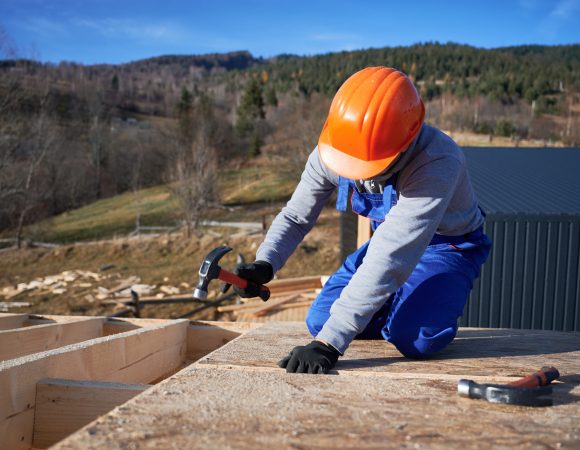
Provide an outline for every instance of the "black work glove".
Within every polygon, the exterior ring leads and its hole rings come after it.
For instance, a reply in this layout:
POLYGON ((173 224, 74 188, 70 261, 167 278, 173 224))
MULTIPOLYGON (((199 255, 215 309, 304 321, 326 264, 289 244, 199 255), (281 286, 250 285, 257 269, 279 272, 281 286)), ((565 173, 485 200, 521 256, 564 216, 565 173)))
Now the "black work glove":
POLYGON ((234 291, 240 296, 245 298, 258 297, 260 293, 259 285, 265 284, 272 280, 274 273, 272 265, 265 261, 258 260, 252 263, 242 263, 237 265, 233 273, 249 281, 248 286, 244 289, 234 286, 234 291))
POLYGON ((279 361, 278 366, 285 369, 289 373, 299 373, 322 374, 326 374, 333 368, 337 361, 340 354, 336 349, 319 341, 314 340, 309 344, 305 346, 298 346, 293 349, 288 356, 279 361))

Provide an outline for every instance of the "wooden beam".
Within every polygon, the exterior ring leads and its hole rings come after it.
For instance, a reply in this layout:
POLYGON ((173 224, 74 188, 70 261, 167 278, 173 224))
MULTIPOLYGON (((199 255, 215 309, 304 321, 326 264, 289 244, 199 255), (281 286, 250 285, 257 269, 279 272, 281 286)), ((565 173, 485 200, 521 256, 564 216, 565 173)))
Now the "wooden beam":
POLYGON ((52 323, 43 325, 31 326, 9 330, 0 331, 0 360, 8 360, 22 356, 53 349, 67 345, 96 338, 102 336, 102 325, 105 319, 99 318, 85 318, 81 320, 59 323, 52 323))
POLYGON ((370 219, 359 215, 358 217, 357 234, 357 248, 359 248, 363 245, 370 239, 372 234, 371 230, 370 219))
POLYGON ((105 321, 103 325, 103 336, 106 336, 121 333, 134 330, 153 325, 157 325, 171 323, 171 320, 167 319, 143 319, 133 318, 117 317, 115 318, 105 318, 105 321))
POLYGON ((24 322, 28 319, 28 314, 18 314, 0 313, 0 330, 6 330, 18 328, 24 326, 24 322))
POLYGON ((108 381, 127 383, 149 383, 182 364, 185 360, 187 320, 174 320, 167 323, 150 326, 111 336, 107 336, 71 345, 47 352, 39 353, 7 361, 0 362, 0 437, 18 435, 24 438, 10 447, 17 450, 32 447, 32 436, 27 434, 27 430, 32 429, 31 421, 22 420, 18 429, 14 428, 14 423, 18 415, 27 414, 35 407, 36 384, 43 378, 62 378, 80 380, 108 381))
POLYGON ((232 322, 206 322, 199 321, 191 323, 187 330, 187 359, 191 361, 195 361, 217 349, 232 340, 250 330, 260 325, 250 323, 232 322))
POLYGON ((317 289, 322 287, 321 276, 317 275, 318 276, 310 276, 304 277, 274 280, 267 284, 272 294, 285 293, 289 291, 295 291, 300 290, 304 291, 317 289))
POLYGON ((271 300, 261 305, 256 308, 249 310, 244 310, 244 313, 250 314, 258 316, 265 315, 269 311, 279 306, 292 302, 296 300, 300 297, 300 294, 291 295, 273 300, 271 300))
POLYGON ((46 448, 63 439, 97 418, 107 413, 150 387, 146 384, 128 384, 107 382, 81 381, 61 379, 44 379, 37 384, 36 393, 33 438, 33 448, 46 448))

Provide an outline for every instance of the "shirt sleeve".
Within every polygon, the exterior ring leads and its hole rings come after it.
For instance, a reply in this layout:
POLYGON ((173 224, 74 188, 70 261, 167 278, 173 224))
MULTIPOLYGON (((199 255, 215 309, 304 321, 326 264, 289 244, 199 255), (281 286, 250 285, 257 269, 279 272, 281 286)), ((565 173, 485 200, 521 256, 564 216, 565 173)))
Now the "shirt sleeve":
POLYGON ((288 203, 275 218, 267 233, 264 241, 257 250, 256 259, 269 262, 277 273, 314 225, 323 207, 338 184, 338 177, 326 168, 320 158, 316 147, 309 157, 299 183, 288 203))
POLYGON ((434 235, 452 197, 463 163, 455 157, 447 156, 429 162, 400 177, 399 200, 387 215, 385 220, 377 229, 370 242, 365 258, 338 299, 331 308, 331 316, 316 338, 327 342, 337 348, 340 352, 344 352, 356 335, 364 330, 373 316, 390 296, 400 288, 413 271, 434 235))

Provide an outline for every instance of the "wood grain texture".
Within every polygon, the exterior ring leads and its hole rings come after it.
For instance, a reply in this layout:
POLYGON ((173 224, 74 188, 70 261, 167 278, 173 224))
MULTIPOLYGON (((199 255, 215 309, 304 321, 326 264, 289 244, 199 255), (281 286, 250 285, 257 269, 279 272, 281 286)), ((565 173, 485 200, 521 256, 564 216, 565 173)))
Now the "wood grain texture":
POLYGON ((8 360, 22 356, 57 348, 74 343, 96 338, 102 336, 102 325, 105 319, 99 318, 84 318, 77 321, 54 323, 26 327, 9 330, 0 331, 0 361, 8 360))
POLYGON ((23 327, 25 322, 28 318, 28 314, 20 314, 0 313, 0 330, 8 330, 23 327))
MULTIPOLYGON (((520 377, 536 370, 545 365, 551 365, 560 369, 563 374, 580 374, 580 334, 533 330, 482 329, 464 328, 459 330, 458 336, 452 344, 433 358, 426 360, 411 360, 402 356, 393 345, 383 340, 354 340, 336 366, 338 371, 403 372, 411 372, 435 374, 449 374, 467 377, 471 375, 520 377)), ((277 367, 276 362, 288 353, 294 346, 307 344, 312 339, 304 323, 286 322, 284 323, 268 323, 247 333, 243 339, 236 341, 236 345, 221 348, 204 358, 200 363, 224 364, 244 367, 248 366, 277 367)))
MULTIPOLYGON (((110 381, 126 383, 148 383, 158 378, 172 369, 181 365, 185 360, 187 320, 176 320, 170 322, 139 329, 111 336, 107 336, 66 346, 52 351, 30 355, 0 363, 0 436, 20 432, 9 425, 20 414, 28 414, 35 404, 36 383, 45 378, 63 378, 77 380, 87 380, 110 381)), ((14 449, 29 448, 32 442, 27 434, 25 439, 14 449)))
POLYGON ((187 329, 187 360, 191 361, 195 361, 215 350, 246 332, 256 327, 256 325, 236 322, 208 322, 198 321, 191 323, 187 329))
POLYGON ((128 384, 105 382, 67 380, 61 379, 46 379, 40 381, 37 385, 36 393, 33 446, 37 448, 47 448, 99 417, 103 415, 147 389, 151 385, 139 384, 128 384))
POLYGON ((163 386, 155 387, 125 404, 122 410, 117 410, 99 419, 57 445, 54 449, 113 448, 140 448, 297 449, 348 448, 359 449, 398 448, 461 449, 523 448, 530 449, 561 448, 578 448, 580 441, 578 429, 578 404, 569 400, 580 394, 577 384, 571 391, 565 384, 555 385, 557 406, 537 409, 503 405, 495 405, 456 396, 456 380, 417 377, 395 378, 365 376, 355 373, 323 376, 288 374, 281 370, 254 371, 238 367, 203 367, 196 363, 165 382, 163 386))

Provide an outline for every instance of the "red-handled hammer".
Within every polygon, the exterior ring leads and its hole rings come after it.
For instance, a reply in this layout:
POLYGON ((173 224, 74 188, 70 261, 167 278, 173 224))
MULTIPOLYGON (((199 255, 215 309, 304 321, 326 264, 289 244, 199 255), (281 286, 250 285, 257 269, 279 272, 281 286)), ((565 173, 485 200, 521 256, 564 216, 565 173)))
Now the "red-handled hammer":
MULTIPOLYGON (((233 249, 224 245, 212 250, 205 258, 199 270, 199 282, 193 294, 194 297, 203 300, 207 298, 209 282, 214 279, 219 279, 225 282, 239 287, 245 289, 248 285, 249 281, 221 268, 218 264, 219 260, 226 254, 233 249)), ((267 286, 259 285, 260 291, 259 296, 263 301, 267 301, 270 296, 270 292, 267 286)))

